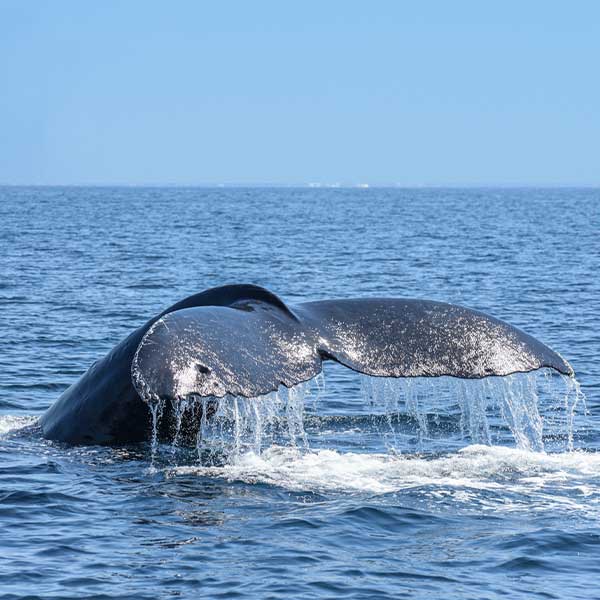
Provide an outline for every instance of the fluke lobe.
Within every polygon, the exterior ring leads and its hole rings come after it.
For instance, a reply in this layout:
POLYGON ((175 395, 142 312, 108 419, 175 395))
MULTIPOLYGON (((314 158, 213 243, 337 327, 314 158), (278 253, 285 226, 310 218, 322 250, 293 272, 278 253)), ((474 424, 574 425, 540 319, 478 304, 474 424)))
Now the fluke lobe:
MULTIPOLYGON (((272 292, 254 285, 230 285, 207 290, 178 302, 134 331, 65 391, 39 420, 45 438, 76 444, 121 444, 149 440, 151 424, 148 402, 165 399, 168 413, 179 400, 192 396, 214 398, 229 395, 253 397, 274 391, 282 384, 289 387, 311 378, 320 373, 323 360, 334 360, 358 372, 373 376, 402 377, 425 377, 451 376, 470 379, 524 372, 546 367, 567 375, 573 375, 572 367, 559 355, 533 337, 506 323, 483 313, 459 306, 426 300, 381 298, 326 300, 288 306, 272 292)), ((169 414, 162 423, 162 435, 168 436, 169 414)))

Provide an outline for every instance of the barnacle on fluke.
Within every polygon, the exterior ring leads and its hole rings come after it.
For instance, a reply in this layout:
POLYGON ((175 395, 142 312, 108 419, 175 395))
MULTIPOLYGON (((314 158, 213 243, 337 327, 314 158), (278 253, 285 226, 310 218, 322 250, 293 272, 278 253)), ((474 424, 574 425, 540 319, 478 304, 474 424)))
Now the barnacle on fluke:
MULTIPOLYGON (((356 371, 373 376, 398 377, 427 377, 450 376, 470 379, 532 371, 546 366, 568 376, 573 373, 570 365, 555 352, 531 336, 508 324, 483 313, 459 306, 425 300, 380 298, 327 300, 289 306, 268 290, 254 285, 230 285, 204 291, 179 302, 139 328, 96 363, 49 408, 39 421, 46 438, 73 443, 122 443, 149 440, 151 425, 148 404, 155 400, 170 400, 172 405, 187 397, 213 398, 228 395, 254 397, 276 390, 281 384, 289 387, 314 377, 320 372, 323 360, 334 360, 356 371)), ((168 430, 168 414, 163 426, 168 430)))

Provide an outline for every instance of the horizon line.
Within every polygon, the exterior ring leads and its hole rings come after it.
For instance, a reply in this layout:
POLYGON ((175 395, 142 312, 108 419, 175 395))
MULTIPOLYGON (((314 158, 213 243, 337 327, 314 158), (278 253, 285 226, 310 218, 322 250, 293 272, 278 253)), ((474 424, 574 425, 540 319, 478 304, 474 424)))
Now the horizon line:
POLYGON ((203 182, 192 183, 150 182, 64 183, 8 183, 0 182, 0 187, 31 188, 193 188, 213 189, 234 188, 256 188, 311 189, 431 189, 600 189, 600 183, 436 183, 409 184, 391 183, 320 183, 316 182, 302 183, 282 183, 265 181, 256 183, 250 182, 203 182))

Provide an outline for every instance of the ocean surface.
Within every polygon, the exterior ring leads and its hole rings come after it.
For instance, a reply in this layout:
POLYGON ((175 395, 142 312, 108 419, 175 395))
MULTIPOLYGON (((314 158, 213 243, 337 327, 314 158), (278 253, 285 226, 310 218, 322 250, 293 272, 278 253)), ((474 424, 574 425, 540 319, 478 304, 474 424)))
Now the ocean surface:
POLYGON ((600 598, 600 189, 333 189, 23 188, 0 188, 0 598, 306 598, 391 599, 600 598), (187 295, 229 282, 264 285, 290 303, 328 298, 383 296, 426 298, 462 304, 510 321, 561 353, 575 368, 577 381, 544 372, 485 382, 465 382, 448 378, 407 382, 368 378, 329 363, 322 378, 259 400, 223 403, 216 425, 196 449, 167 444, 120 447, 72 447, 44 440, 35 427, 37 417, 95 361, 147 318, 187 295))

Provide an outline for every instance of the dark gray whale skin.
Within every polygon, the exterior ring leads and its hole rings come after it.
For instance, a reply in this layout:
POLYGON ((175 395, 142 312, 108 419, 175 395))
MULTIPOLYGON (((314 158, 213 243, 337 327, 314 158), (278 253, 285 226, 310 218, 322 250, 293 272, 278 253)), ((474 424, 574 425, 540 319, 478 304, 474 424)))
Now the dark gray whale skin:
MULTIPOLYGON (((227 394, 253 397, 310 379, 320 372, 323 360, 331 359, 359 372, 374 376, 402 377, 443 376, 474 378, 530 371, 546 366, 566 375, 574 374, 570 365, 556 353, 534 338, 500 320, 464 307, 424 300, 374 298, 309 302, 289 307, 268 290, 254 285, 230 285, 207 290, 178 302, 134 331, 103 358, 98 361, 45 412, 39 423, 45 438, 73 444, 125 444, 146 441, 150 438, 151 420, 147 400, 160 399, 176 402, 186 396, 221 397, 227 394)), ((163 420, 161 436, 168 437, 169 415, 163 420)))
POLYGON ((145 441, 149 436, 151 420, 147 404, 140 397, 132 384, 131 367, 133 358, 143 336, 156 321, 168 313, 192 307, 207 306, 228 306, 244 298, 276 304, 281 303, 283 309, 288 310, 278 298, 263 288, 251 285, 230 285, 207 290, 189 297, 173 305, 138 328, 116 346, 103 358, 95 362, 77 382, 69 387, 43 415, 39 422, 45 438, 75 444, 121 444, 145 441))

